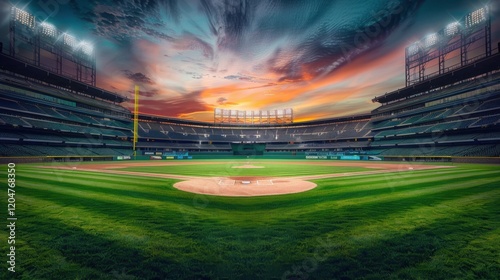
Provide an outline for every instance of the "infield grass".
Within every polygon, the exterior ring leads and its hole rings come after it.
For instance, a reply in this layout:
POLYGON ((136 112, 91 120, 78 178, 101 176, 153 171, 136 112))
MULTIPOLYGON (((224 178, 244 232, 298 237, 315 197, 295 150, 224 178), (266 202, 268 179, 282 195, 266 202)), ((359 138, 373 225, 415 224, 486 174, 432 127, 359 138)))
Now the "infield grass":
MULTIPOLYGON (((0 278, 31 279, 361 279, 497 279, 500 274, 500 166, 476 165, 459 165, 454 168, 315 180, 319 187, 307 192, 287 195, 260 197, 216 197, 183 192, 171 187, 175 180, 66 170, 41 169, 31 165, 18 165, 16 195, 17 233, 16 240, 16 274, 7 275, 5 259, 0 278)), ((5 230, 0 239, 0 247, 4 260, 7 250, 5 230)), ((0 206, 6 210, 7 194, 3 192, 0 206)), ((1 166, 2 180, 6 180, 6 166, 1 166)), ((281 174, 296 175, 294 170, 286 169, 281 174)))
POLYGON ((185 175, 190 176, 205 176, 209 177, 222 176, 268 176, 272 177, 295 176, 342 173, 366 171, 374 170, 375 169, 353 166, 332 166, 316 165, 298 164, 291 162, 290 164, 278 163, 264 163, 260 162, 253 164, 247 164, 256 168, 237 168, 246 165, 246 161, 240 162, 231 162, 227 163, 213 162, 209 164, 191 165, 163 166, 141 166, 122 168, 118 170, 152 173, 185 175))

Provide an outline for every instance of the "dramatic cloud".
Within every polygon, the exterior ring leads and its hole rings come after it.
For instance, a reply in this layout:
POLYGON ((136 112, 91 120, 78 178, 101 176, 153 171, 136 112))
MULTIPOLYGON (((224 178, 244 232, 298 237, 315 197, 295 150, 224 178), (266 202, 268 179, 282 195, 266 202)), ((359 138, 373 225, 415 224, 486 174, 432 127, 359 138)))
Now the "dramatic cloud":
POLYGON ((123 70, 123 72, 127 78, 134 82, 138 83, 147 84, 154 84, 154 82, 148 77, 144 74, 142 73, 134 73, 129 70, 123 70))
MULTIPOLYGON (((158 89, 154 89, 152 90, 139 90, 139 96, 146 97, 148 98, 153 97, 159 94, 159 90, 158 89)), ((129 91, 129 94, 133 95, 134 93, 135 95, 135 91, 129 91)))
MULTIPOLYGON (((296 121, 368 112, 378 106, 370 102, 371 98, 404 85, 404 48, 412 42, 462 17, 487 1, 459 0, 452 1, 402 0, 317 0, 301 1, 279 0, 174 0, 124 1, 120 0, 88 1, 71 0, 68 5, 59 5, 59 13, 53 13, 47 20, 63 30, 71 30, 76 37, 93 41, 97 51, 98 85, 130 96, 136 83, 141 85, 141 112, 212 121, 212 106, 243 110, 293 108, 296 121)), ((498 16, 494 16, 493 42, 497 42, 499 37, 498 16)), ((35 1, 26 7, 33 13, 43 12, 43 8, 35 1)))
POLYGON ((227 99, 228 98, 223 97, 219 97, 221 98, 218 98, 216 102, 217 102, 218 105, 224 105, 226 103, 227 99))
POLYGON ((237 103, 228 101, 229 100, 225 97, 221 97, 216 100, 216 104, 220 106, 226 106, 237 105, 237 103))

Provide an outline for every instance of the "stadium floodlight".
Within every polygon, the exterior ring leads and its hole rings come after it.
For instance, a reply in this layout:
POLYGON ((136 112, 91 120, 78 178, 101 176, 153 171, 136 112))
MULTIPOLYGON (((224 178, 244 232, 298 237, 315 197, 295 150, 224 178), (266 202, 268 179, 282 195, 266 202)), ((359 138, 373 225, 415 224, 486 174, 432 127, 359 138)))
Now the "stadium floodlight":
POLYGON ((408 53, 408 55, 414 55, 418 53, 419 49, 419 47, 418 42, 416 42, 414 43, 408 47, 407 51, 408 53))
POLYGON ((35 17, 29 13, 25 11, 15 7, 12 7, 12 11, 14 18, 15 21, 20 23, 32 29, 35 27, 35 17))
POLYGON ((460 24, 459 22, 452 22, 446 26, 444 34, 447 36, 452 36, 458 33, 459 32, 460 24))
POLYGON ((466 20, 466 27, 471 27, 475 25, 479 24, 487 20, 487 7, 483 7, 479 9, 475 11, 474 11, 467 15, 466 20))
POLYGON ((66 33, 64 33, 63 36, 63 43, 68 46, 72 48, 76 48, 78 44, 78 43, 75 37, 66 33))
POLYGON ((80 44, 81 49, 84 54, 90 56, 92 56, 94 48, 93 49, 93 45, 85 41, 82 41, 80 44))
POLYGON ((40 25, 41 30, 41 34, 50 37, 55 38, 57 35, 57 30, 54 25, 44 22, 43 21, 40 25))
POLYGON ((438 36, 437 33, 434 33, 427 35, 424 40, 424 47, 427 48, 428 48, 436 44, 438 40, 438 36))

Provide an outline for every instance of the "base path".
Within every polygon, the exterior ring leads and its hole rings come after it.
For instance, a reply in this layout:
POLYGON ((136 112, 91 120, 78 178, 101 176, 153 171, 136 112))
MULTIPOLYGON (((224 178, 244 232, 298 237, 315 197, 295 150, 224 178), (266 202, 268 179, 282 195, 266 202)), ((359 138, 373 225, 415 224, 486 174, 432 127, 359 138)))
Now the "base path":
MULTIPOLYGON (((176 179, 184 181, 174 183, 173 187, 183 191, 207 195, 228 196, 255 196, 278 195, 296 193, 307 191, 318 186, 310 180, 338 177, 342 177, 399 172, 405 172, 417 170, 444 168, 449 168, 454 166, 441 166, 417 164, 409 162, 391 163, 378 162, 374 163, 368 162, 330 162, 306 161, 296 162, 292 161, 282 162, 277 161, 269 162, 262 162, 256 161, 249 165, 241 165, 236 168, 263 168, 258 164, 299 164, 333 166, 355 166, 369 168, 373 169, 368 171, 325 174, 288 177, 217 177, 189 176, 170 174, 163 174, 118 170, 122 168, 141 166, 162 166, 208 164, 215 164, 212 162, 197 162, 193 161, 175 162, 160 162, 153 161, 149 162, 134 162, 104 163, 88 164, 68 163, 60 165, 46 166, 39 166, 42 168, 62 169, 137 176, 176 179)), ((234 164, 235 162, 217 162, 217 164, 234 164)))

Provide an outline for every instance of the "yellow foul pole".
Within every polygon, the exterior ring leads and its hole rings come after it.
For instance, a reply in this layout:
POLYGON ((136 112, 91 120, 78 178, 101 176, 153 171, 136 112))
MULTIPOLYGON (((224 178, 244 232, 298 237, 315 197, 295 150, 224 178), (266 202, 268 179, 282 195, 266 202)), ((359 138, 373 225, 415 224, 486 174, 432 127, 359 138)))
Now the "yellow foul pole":
POLYGON ((136 145, 138 138, 138 124, 139 104, 139 87, 137 84, 135 87, 135 93, 134 112, 134 119, 133 144, 133 152, 134 158, 135 160, 137 155, 136 150, 136 145))

